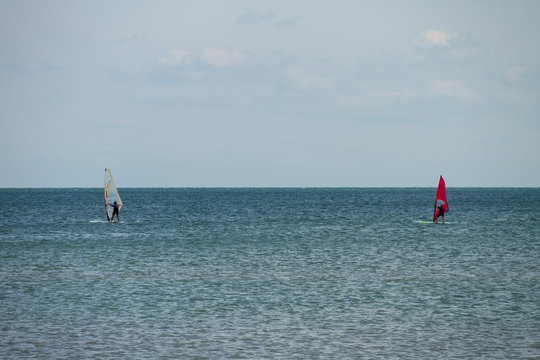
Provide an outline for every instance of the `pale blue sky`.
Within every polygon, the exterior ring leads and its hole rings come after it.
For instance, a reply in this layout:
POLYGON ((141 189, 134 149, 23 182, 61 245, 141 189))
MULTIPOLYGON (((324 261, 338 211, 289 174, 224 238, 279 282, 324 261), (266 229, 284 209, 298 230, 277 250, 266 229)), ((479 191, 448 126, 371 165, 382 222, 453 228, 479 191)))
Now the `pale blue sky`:
POLYGON ((449 186, 540 186, 540 41, 540 1, 64 1, 0 1, 0 187, 101 187, 104 167, 111 167, 118 186, 436 186, 441 173, 449 186))

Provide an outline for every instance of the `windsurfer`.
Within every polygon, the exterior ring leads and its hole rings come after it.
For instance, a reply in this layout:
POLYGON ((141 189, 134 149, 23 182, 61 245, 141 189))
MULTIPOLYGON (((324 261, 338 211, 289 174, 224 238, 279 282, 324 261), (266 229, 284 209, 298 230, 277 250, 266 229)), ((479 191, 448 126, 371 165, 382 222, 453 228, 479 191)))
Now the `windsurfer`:
POLYGON ((109 222, 113 222, 116 213, 117 219, 118 224, 120 222, 119 217, 119 206, 117 202, 115 201, 114 200, 114 204, 107 204, 113 207, 113 211, 112 215, 109 220, 109 222))
POLYGON ((444 213, 445 213, 444 204, 443 202, 438 208, 438 212, 435 221, 435 223, 438 223, 438 218, 441 217, 442 217, 442 221, 443 225, 445 222, 444 213))

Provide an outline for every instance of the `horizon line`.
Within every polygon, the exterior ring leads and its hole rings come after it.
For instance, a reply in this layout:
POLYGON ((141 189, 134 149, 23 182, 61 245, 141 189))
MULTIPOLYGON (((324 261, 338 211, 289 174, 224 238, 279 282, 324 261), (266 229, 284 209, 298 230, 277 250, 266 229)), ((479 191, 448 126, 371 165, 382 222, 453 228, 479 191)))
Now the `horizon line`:
MULTIPOLYGON (((393 189, 435 188, 438 186, 117 186, 118 189, 378 189, 393 189)), ((19 189, 23 190, 24 189, 103 189, 99 186, 94 186, 90 187, 86 186, 25 186, 23 187, 0 187, 0 190, 19 189)), ((538 189, 540 186, 446 186, 446 188, 466 189, 473 188, 487 188, 500 189, 509 188, 538 189)))

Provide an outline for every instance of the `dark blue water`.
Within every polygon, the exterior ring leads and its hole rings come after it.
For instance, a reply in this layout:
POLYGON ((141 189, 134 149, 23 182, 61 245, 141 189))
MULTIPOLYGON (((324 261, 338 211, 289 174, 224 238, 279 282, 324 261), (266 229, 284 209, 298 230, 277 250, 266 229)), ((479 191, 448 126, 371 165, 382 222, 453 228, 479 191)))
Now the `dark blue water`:
POLYGON ((540 359, 540 189, 451 189, 447 190, 450 211, 446 218, 452 225, 414 224, 412 219, 430 220, 436 189, 119 189, 125 205, 120 213, 121 224, 106 223, 102 189, 0 189, 0 358, 249 358, 520 359, 540 359))

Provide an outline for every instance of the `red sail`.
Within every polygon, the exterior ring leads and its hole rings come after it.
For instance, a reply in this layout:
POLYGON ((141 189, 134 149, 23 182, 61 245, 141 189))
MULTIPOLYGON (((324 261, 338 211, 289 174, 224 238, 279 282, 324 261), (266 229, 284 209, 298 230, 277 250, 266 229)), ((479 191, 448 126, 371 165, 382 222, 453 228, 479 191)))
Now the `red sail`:
POLYGON ((438 207, 442 204, 445 212, 449 211, 449 208, 446 196, 446 193, 445 182, 442 176, 440 176, 440 179, 437 192, 435 201, 434 216, 433 221, 437 220, 437 216, 439 211, 438 207))

